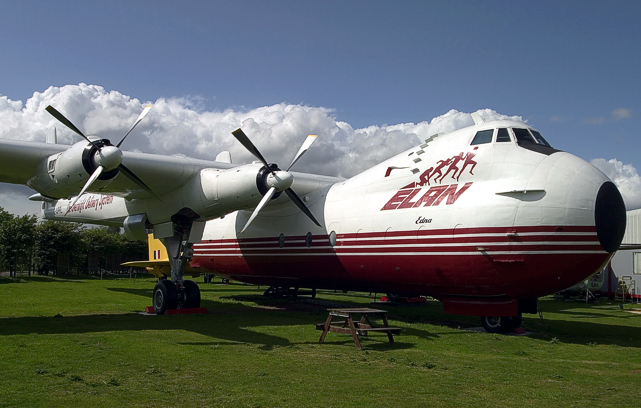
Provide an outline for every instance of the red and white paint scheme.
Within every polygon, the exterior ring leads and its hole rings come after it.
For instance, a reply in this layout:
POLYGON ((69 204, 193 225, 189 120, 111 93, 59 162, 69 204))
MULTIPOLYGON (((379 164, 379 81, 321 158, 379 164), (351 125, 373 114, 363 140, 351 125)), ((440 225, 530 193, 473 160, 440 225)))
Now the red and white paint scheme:
POLYGON ((196 284, 181 278, 185 268, 252 283, 282 287, 367 291, 412 296, 430 295, 442 301, 446 312, 482 316, 486 330, 501 331, 520 325, 520 313, 536 313, 537 298, 569 287, 598 271, 618 249, 625 230, 625 208, 619 190, 603 173, 579 157, 553 149, 538 131, 520 122, 500 121, 483 123, 477 115, 473 126, 428 138, 424 143, 348 179, 342 179, 288 171, 316 139, 310 135, 286 171, 268 163, 240 129, 233 134, 260 162, 234 167, 227 158, 224 163, 128 152, 106 152, 116 157, 108 166, 95 159, 107 146, 117 148, 104 139, 88 139, 69 148, 53 145, 0 141, 0 181, 25 183, 40 193, 33 198, 43 201, 43 216, 47 218, 124 226, 129 237, 143 239, 149 229, 166 244, 172 279, 158 282, 154 291, 154 306, 159 314, 167 308, 195 306, 201 300, 196 284), (8 167, 16 154, 32 164, 19 180, 9 177, 8 167), (71 197, 71 192, 86 191, 110 196, 71 197), (58 175, 55 160, 62 160, 62 173, 58 175))
POLYGON ((501 121, 481 124, 436 137, 350 179, 327 185, 306 195, 310 211, 322 219, 323 228, 319 228, 285 202, 265 209, 244 234, 236 234, 247 218, 246 212, 238 212, 207 223, 202 242, 195 245, 194 266, 242 281, 260 284, 394 293, 410 296, 429 295, 443 301, 446 311, 459 314, 489 316, 518 316, 521 311, 536 312, 536 298, 564 289, 596 272, 607 262, 618 247, 625 227, 625 210, 617 188, 598 169, 573 155, 552 149, 536 131, 518 122, 501 121))

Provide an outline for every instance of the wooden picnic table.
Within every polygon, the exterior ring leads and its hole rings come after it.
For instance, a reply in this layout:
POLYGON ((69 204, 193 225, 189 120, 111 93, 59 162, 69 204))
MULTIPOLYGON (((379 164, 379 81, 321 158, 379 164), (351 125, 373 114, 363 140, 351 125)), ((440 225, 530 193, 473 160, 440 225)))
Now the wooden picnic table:
POLYGON ((393 334, 400 334, 401 329, 396 327, 390 327, 387 318, 387 310, 365 308, 342 308, 338 309, 328 309, 329 314, 325 323, 320 323, 316 325, 318 330, 322 330, 322 332, 319 343, 323 344, 328 331, 347 334, 351 334, 358 349, 362 349, 359 339, 359 335, 367 335, 368 332, 383 332, 387 334, 390 343, 394 343, 393 334), (371 316, 380 317, 383 323, 383 327, 377 327, 373 325, 370 319, 371 316), (333 320, 335 317, 343 318, 346 320, 333 320), (353 316, 360 316, 360 319, 355 321, 353 316))

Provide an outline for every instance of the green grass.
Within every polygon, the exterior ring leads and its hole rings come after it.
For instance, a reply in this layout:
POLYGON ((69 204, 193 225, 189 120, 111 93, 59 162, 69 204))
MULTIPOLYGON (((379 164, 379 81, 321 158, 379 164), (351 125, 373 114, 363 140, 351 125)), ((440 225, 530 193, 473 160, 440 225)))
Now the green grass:
MULTIPOLYGON (((632 304, 620 311, 618 303, 603 301, 595 305, 546 299, 541 302, 544 320, 531 314, 524 317, 524 328, 534 333, 528 336, 505 336, 467 330, 478 325, 477 318, 444 315, 438 301, 419 306, 388 307, 391 324, 404 330, 391 345, 384 334, 373 334, 362 340, 363 350, 358 351, 349 335, 328 333, 325 344, 317 344, 320 333, 312 325, 326 320, 326 306, 262 298, 256 286, 234 285, 201 285, 203 305, 211 311, 207 315, 148 316, 138 313, 151 303, 152 279, 36 278, 0 279, 0 407, 132 406, 137 407, 252 407, 475 406, 479 407, 522 406, 635 406, 641 399, 641 315, 631 313, 632 304)), ((371 295, 319 292, 318 300, 356 306, 368 305, 371 295)))

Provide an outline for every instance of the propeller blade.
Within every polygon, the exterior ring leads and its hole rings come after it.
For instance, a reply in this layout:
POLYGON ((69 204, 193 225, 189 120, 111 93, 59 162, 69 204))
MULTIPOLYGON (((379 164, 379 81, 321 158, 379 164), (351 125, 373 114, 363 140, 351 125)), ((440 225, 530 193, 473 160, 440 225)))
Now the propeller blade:
POLYGON ((147 105, 139 116, 135 123, 133 125, 121 140, 116 146, 116 147, 120 147, 126 138, 137 125, 138 125, 151 109, 153 105, 147 105))
POLYGON ((251 153, 260 160, 263 165, 267 167, 270 172, 273 173, 269 167, 267 162, 258 150, 250 140, 240 128, 232 133, 237 140, 251 153))
POLYGON ((100 175, 104 169, 104 167, 102 166, 98 166, 97 168, 91 176, 78 195, 69 207, 65 215, 65 217, 68 213, 70 211, 80 198, 93 183, 100 175))
POLYGON ((242 234, 247 228, 250 224, 253 221, 260 211, 269 201, 275 193, 276 192, 276 188, 275 187, 271 187, 263 197, 262 199, 243 228, 240 233, 242 234))
POLYGON ((311 212, 297 195, 291 188, 286 188, 285 192, 288 196, 300 210, 304 212, 318 227, 321 227, 320 223, 317 221, 311 212))
POLYGON ((93 144, 93 142, 86 137, 76 126, 63 115, 58 111, 50 105, 46 109, 49 113, 62 123, 89 142, 93 144))
POLYGON ((162 201, 147 185, 122 163, 117 167, 122 173, 124 175, 137 185, 162 202, 162 201))
POLYGON ((309 135, 301 147, 286 171, 289 171, 292 167, 317 139, 317 135, 309 135))

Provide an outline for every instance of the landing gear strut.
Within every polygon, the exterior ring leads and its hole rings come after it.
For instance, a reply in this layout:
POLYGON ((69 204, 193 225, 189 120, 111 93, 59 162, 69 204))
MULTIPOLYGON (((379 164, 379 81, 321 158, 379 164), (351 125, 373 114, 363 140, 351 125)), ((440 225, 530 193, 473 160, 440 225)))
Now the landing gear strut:
POLYGON ((484 316, 481 317, 481 322, 485 330, 489 333, 505 333, 520 327, 522 323, 522 318, 520 314, 518 317, 506 317, 484 316))
POLYGON ((186 209, 172 217, 173 236, 168 234, 162 240, 167 250, 171 271, 171 279, 162 279, 156 283, 153 294, 153 305, 155 314, 162 314, 167 310, 171 309, 194 308, 200 307, 201 296, 198 285, 192 280, 183 280, 185 267, 193 257, 194 252, 192 247, 194 242, 201 241, 203 223, 193 222, 198 216, 190 210, 186 209))

